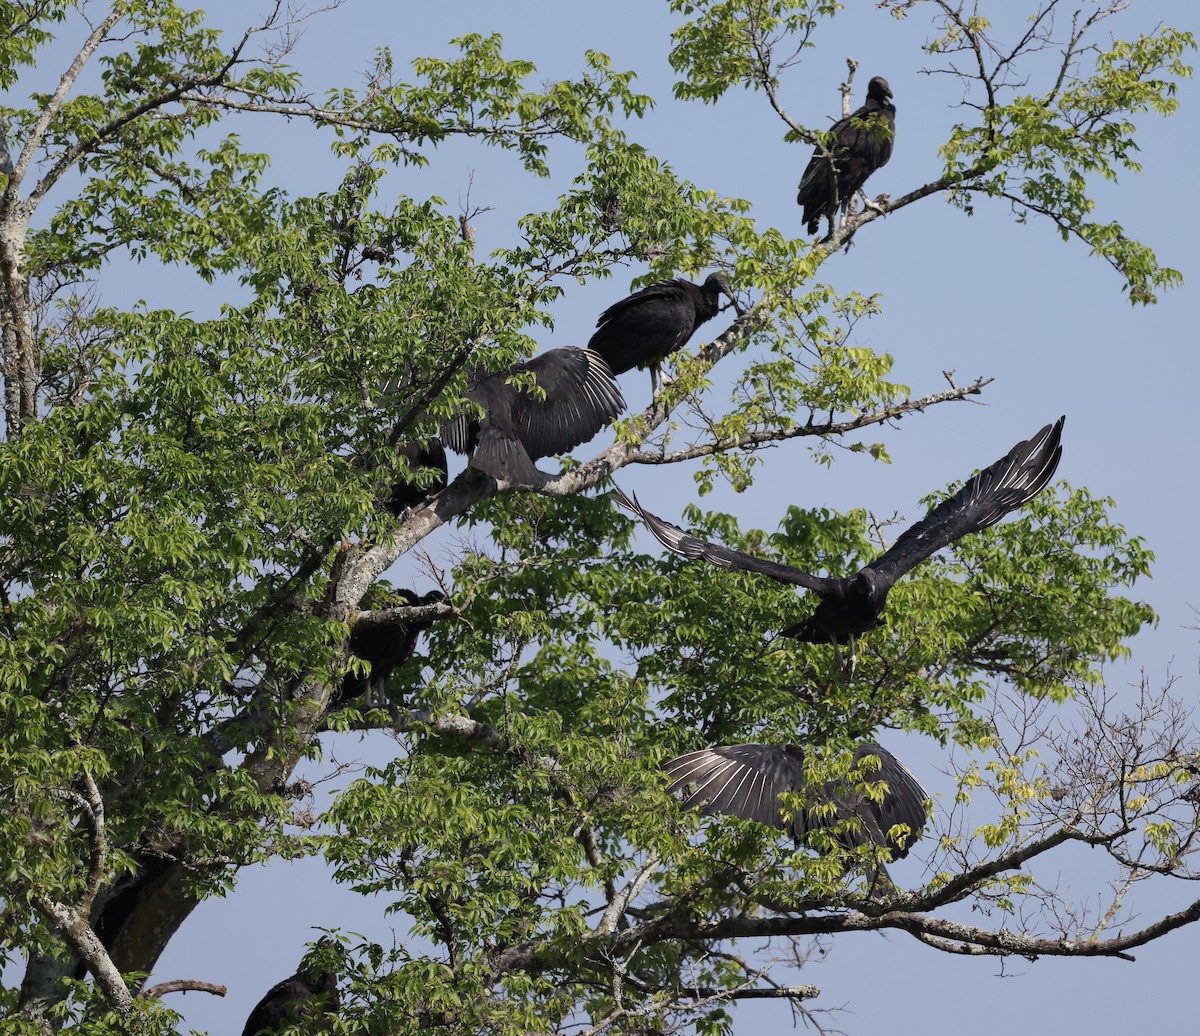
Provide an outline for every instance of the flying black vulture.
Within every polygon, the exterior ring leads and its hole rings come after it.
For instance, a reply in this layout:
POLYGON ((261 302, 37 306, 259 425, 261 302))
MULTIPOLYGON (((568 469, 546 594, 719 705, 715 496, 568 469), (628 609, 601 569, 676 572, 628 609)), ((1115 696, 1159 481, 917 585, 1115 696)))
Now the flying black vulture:
POLYGON ((852 643, 854 636, 879 626, 889 590, 900 577, 944 546, 991 525, 1032 498, 1050 481, 1061 457, 1060 438, 1065 416, 1044 427, 1030 439, 1017 443, 1005 456, 970 479, 958 492, 929 511, 927 515, 902 534, 888 551, 853 575, 845 577, 823 577, 699 539, 643 510, 618 490, 611 494, 616 502, 641 516, 658 540, 669 549, 689 559, 701 559, 722 567, 758 572, 777 581, 805 587, 820 595, 821 600, 812 616, 782 631, 783 635, 812 643, 852 643))
MULTIPOLYGON (((370 673, 364 677, 347 672, 339 688, 330 699, 329 710, 336 709, 357 698, 368 694, 368 704, 378 704, 386 701, 385 690, 387 681, 393 671, 407 660, 414 652, 419 635, 432 626, 437 619, 403 620, 390 625, 352 626, 348 646, 350 654, 370 663, 370 673)), ((424 606, 442 603, 448 600, 442 591, 432 591, 420 597, 410 590, 402 589, 389 594, 388 607, 424 606)))
POLYGON ((625 403, 604 359, 593 351, 572 347, 552 349, 495 375, 479 371, 472 376, 465 398, 485 409, 485 416, 477 421, 463 412, 442 427, 442 437, 447 447, 459 453, 471 453, 470 465, 500 481, 521 485, 536 485, 540 476, 533 462, 542 457, 564 453, 594 437, 624 409, 625 403), (532 373, 535 386, 510 384, 510 377, 532 373))
MULTIPOLYGON (((273 986, 253 1009, 244 1027, 242 1036, 256 1036, 275 1033, 286 1026, 335 1014, 340 1007, 336 973, 326 971, 317 961, 307 965, 303 962, 296 973, 273 986)), ((326 957, 333 945, 333 941, 324 936, 317 944, 318 949, 324 946, 326 957)), ((311 1032, 325 1031, 323 1027, 312 1027, 311 1032)))
POLYGON ((861 744, 854 753, 852 773, 860 776, 829 782, 819 789, 810 788, 804 772, 804 749, 797 745, 742 744, 701 749, 667 761, 664 767, 671 779, 669 791, 684 791, 683 807, 696 808, 706 815, 725 814, 753 820, 790 832, 798 846, 815 830, 845 825, 834 834, 838 844, 849 850, 868 843, 890 848, 893 860, 905 857, 927 821, 925 802, 930 797, 914 775, 892 754, 877 744, 861 744), (808 791, 814 803, 786 819, 778 798, 782 793, 808 791), (885 784, 881 802, 870 798, 859 786, 885 784), (895 825, 904 825, 909 830, 898 837, 889 833, 895 825))
POLYGON ((397 516, 404 511, 417 506, 446 487, 448 476, 448 468, 445 450, 440 440, 434 436, 424 445, 414 439, 397 444, 395 451, 398 456, 404 456, 408 462, 410 472, 415 473, 422 469, 433 469, 437 476, 423 487, 414 481, 399 479, 393 486, 386 506, 388 511, 397 516))
POLYGON ((2 127, 0 127, 0 172, 6 175, 10 175, 13 171, 13 165, 11 156, 8 148, 6 136, 2 127))
POLYGON ((602 313, 587 347, 603 356, 614 376, 624 373, 635 367, 651 370, 652 392, 657 390, 660 364, 667 356, 683 347, 698 327, 719 313, 719 295, 728 296, 739 316, 741 311, 724 273, 714 271, 701 286, 685 279, 675 279, 651 285, 612 305, 602 313))
POLYGON ((891 103, 892 93, 885 78, 877 76, 869 81, 866 102, 849 116, 836 122, 824 136, 825 145, 817 148, 804 171, 799 186, 797 203, 803 207, 803 219, 810 234, 816 233, 822 216, 828 216, 832 221, 839 208, 844 209, 873 172, 887 163, 892 154, 895 129, 895 106, 891 103))

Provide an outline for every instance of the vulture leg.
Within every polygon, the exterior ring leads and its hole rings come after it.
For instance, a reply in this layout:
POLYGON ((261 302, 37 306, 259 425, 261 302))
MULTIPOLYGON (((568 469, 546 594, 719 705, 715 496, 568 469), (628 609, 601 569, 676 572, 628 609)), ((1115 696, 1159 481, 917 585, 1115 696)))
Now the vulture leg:
POLYGON ((661 366, 657 364, 651 368, 652 376, 652 396, 657 396, 659 390, 673 383, 675 379, 671 376, 663 373, 661 366))

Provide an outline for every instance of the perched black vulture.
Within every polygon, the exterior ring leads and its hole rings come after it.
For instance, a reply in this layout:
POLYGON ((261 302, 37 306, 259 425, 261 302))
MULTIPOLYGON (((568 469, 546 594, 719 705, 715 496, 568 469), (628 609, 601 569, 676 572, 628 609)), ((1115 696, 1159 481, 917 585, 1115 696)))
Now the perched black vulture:
POLYGON ((1005 456, 970 479, 958 492, 929 511, 926 516, 903 533, 889 550, 851 577, 823 577, 699 539, 643 510, 618 490, 611 494, 616 502, 641 516, 658 540, 669 549, 689 559, 701 559, 722 567, 761 573, 777 581, 801 586, 816 592, 822 599, 810 617, 782 631, 783 635, 809 642, 842 644, 880 624, 889 590, 900 577, 944 546, 991 525, 1032 498, 1050 481, 1061 457, 1060 439, 1065 416, 1054 424, 1043 427, 1034 437, 1016 444, 1005 456))
MULTIPOLYGON (((286 1026, 312 1020, 315 1024, 304 1030, 319 1033, 326 1029, 316 1020, 323 1016, 335 1015, 340 1007, 340 999, 337 989, 337 975, 314 963, 307 966, 303 962, 296 973, 273 986, 251 1012, 241 1036, 258 1036, 262 1034, 274 1034, 286 1026)), ((326 955, 332 945, 332 940, 324 938, 318 942, 318 952, 324 943, 326 955)))
MULTIPOLYGON (((347 672, 339 689, 331 698, 329 705, 330 711, 366 694, 370 705, 386 702, 385 688, 391 673, 413 654, 420 634, 431 627, 437 619, 399 621, 391 625, 352 626, 348 644, 350 654, 370 663, 370 673, 364 677, 347 672)), ((412 590, 399 590, 389 595, 387 607, 422 606, 444 603, 448 598, 440 591, 432 591, 419 597, 412 590)))
POLYGON ((442 427, 442 437, 447 447, 459 453, 470 453, 470 465, 500 481, 521 485, 536 485, 540 476, 533 462, 542 457, 564 453, 591 439, 624 409, 625 403, 604 359, 593 351, 572 347, 555 348, 497 374, 476 372, 464 397, 484 408, 485 416, 478 422, 463 412, 442 427), (511 384, 508 379, 521 374, 532 374, 536 388, 511 384))
MULTIPOLYGON (((111 955, 114 951, 134 910, 139 906, 151 885, 165 874, 176 861, 171 857, 158 852, 143 849, 135 853, 136 867, 134 871, 124 873, 116 880, 102 906, 92 912, 91 926, 99 941, 111 955)), ((83 979, 86 973, 86 966, 81 961, 76 967, 74 974, 75 979, 83 979)))
POLYGON ((386 507, 392 514, 398 516, 404 511, 417 506, 446 487, 448 476, 448 469, 446 453, 440 440, 434 436, 424 445, 414 439, 397 444, 395 451, 398 456, 404 456, 408 462, 410 471, 414 473, 422 469, 433 469, 437 476, 425 486, 402 478, 393 485, 386 507))
POLYGON ((895 106, 891 103, 892 93, 886 79, 877 76, 869 80, 866 103, 847 117, 837 121, 825 135, 825 146, 817 148, 804 171, 799 186, 797 203, 803 207, 803 219, 810 234, 817 232, 821 217, 826 216, 832 220, 840 207, 844 209, 873 172, 887 163, 892 154, 895 129, 895 106))
POLYGON ((667 356, 683 347, 697 328, 719 312, 719 298, 722 294, 729 298, 737 313, 741 312, 724 273, 716 272, 709 275, 701 286, 682 278, 651 285, 612 305, 602 313, 597 322, 597 329, 587 347, 600 354, 607 363, 613 375, 619 375, 636 367, 651 370, 652 391, 656 391, 660 364, 667 356))
POLYGON ((892 754, 877 744, 860 744, 854 755, 852 773, 859 777, 829 782, 819 789, 810 789, 804 773, 804 749, 792 743, 785 746, 745 744, 707 748, 672 759, 663 766, 671 779, 670 791, 684 791, 683 807, 696 808, 706 815, 725 814, 753 820, 790 832, 798 846, 810 832, 856 820, 835 833, 836 841, 847 850, 869 843, 889 848, 893 859, 905 858, 927 820, 925 802, 930 797, 915 776, 892 754), (814 805, 785 818, 779 796, 783 793, 808 791, 814 805), (885 784, 881 802, 871 799, 859 786, 885 784), (908 827, 900 837, 888 834, 896 824, 908 827))

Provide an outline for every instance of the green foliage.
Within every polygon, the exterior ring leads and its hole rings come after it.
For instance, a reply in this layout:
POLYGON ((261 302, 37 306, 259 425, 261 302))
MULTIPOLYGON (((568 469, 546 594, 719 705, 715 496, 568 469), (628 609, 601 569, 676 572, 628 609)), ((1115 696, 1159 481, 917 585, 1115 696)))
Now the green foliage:
POLYGON ((772 50, 782 43, 791 53, 779 68, 795 62, 801 51, 812 46, 811 38, 821 19, 832 18, 841 5, 829 0, 710 0, 671 0, 671 10, 690 17, 673 35, 674 47, 670 54, 671 67, 684 77, 674 85, 675 97, 714 103, 730 88, 741 85, 756 89, 775 84, 777 70, 771 63, 772 50))
MULTIPOLYGON (((1118 271, 1133 303, 1154 303, 1157 290, 1182 284, 1180 272, 1159 265, 1153 251, 1130 238, 1118 222, 1096 222, 1088 184, 1098 179, 1116 182, 1122 171, 1138 173, 1135 116, 1150 112, 1166 116, 1177 110, 1176 81, 1192 74, 1183 57, 1196 46, 1194 35, 1165 27, 1131 42, 1116 41, 1110 49, 1097 55, 1091 75, 1080 75, 1075 64, 1068 65, 1071 74, 1044 95, 1020 95, 1004 104, 992 93, 977 126, 959 125, 942 149, 948 179, 959 183, 951 198, 969 213, 974 195, 980 192, 1013 200, 1022 219, 1033 213, 1050 217, 1064 240, 1079 237, 1118 271)), ((961 43, 963 31, 953 26, 949 33, 929 45, 935 54, 961 43)))
MULTIPOLYGON (((346 1026, 364 1031, 542 1031, 588 1018, 601 1028, 729 1031, 728 991, 757 978, 751 963, 711 950, 765 911, 798 919, 862 906, 876 849, 844 850, 830 833, 797 851, 762 824, 682 813, 657 770, 664 758, 715 741, 806 739, 813 787, 849 774, 850 746, 886 726, 987 750, 996 744, 988 704, 1001 689, 1037 703, 1088 692, 1152 612, 1125 595, 1153 556, 1105 514, 1112 503, 1065 487, 918 568, 891 593, 887 624, 862 641, 853 681, 833 666, 829 646, 791 643, 774 633, 810 605, 794 591, 751 575, 632 550, 633 523, 593 489, 635 450, 683 447, 702 493, 723 476, 740 490, 758 474, 758 447, 804 437, 828 464, 820 420, 850 422, 906 405, 910 389, 892 380, 892 357, 863 345, 855 331, 882 311, 880 297, 816 280, 833 251, 760 224, 749 203, 684 179, 634 137, 650 101, 603 54, 588 52, 578 79, 537 85, 534 64, 505 56, 499 36, 464 35, 450 57, 418 59, 406 84, 381 49, 366 87, 310 99, 299 72, 214 32, 199 11, 147 0, 113 8, 95 81, 0 112, 11 138, 34 141, 42 165, 0 198, 7 433, 0 449, 0 953, 58 991, 47 1012, 77 1033, 177 1032, 178 1018, 156 1000, 124 1006, 98 983, 61 983, 79 952, 52 907, 84 914, 150 849, 168 854, 178 878, 154 924, 170 936, 196 901, 231 889, 241 866, 323 852, 338 881, 381 896, 419 938, 403 948, 357 945, 345 960, 346 1026), (386 507, 393 484, 412 474, 395 445, 430 438, 459 409, 469 370, 499 370, 531 354, 567 279, 632 278, 634 285, 723 267, 753 311, 706 350, 678 356, 660 408, 622 422, 604 464, 568 465, 552 493, 496 492, 476 474, 458 479, 433 505, 395 516, 386 507), (362 612, 393 605, 385 569, 443 522, 474 539, 443 578, 457 614, 435 626, 394 678, 406 707, 326 709, 349 669, 348 632, 362 612), (558 202, 518 218, 487 257, 443 198, 396 192, 388 172, 422 163, 455 137, 513 152, 527 175, 562 177, 558 202), (268 156, 247 149, 225 120, 233 112, 298 121, 341 162, 340 178, 308 197, 285 192, 268 156), (340 790, 318 827, 296 766, 349 727, 390 728, 397 757, 340 790), (219 307, 180 314, 151 301, 126 311, 89 301, 88 280, 103 284, 111 264, 153 261, 192 275, 219 307), (738 371, 720 400, 713 365, 738 371)), ((1133 117, 1170 113, 1191 36, 1164 28, 1151 37, 1113 45, 1051 94, 990 102, 943 147, 951 196, 966 208, 980 195, 1016 197, 1119 268, 1136 302, 1179 280, 1114 222, 1092 222, 1088 180, 1136 170, 1133 117)), ((733 86, 774 93, 835 3, 674 2, 676 97, 714 103, 733 86)), ((731 517, 688 509, 685 520, 703 535, 816 571, 852 572, 878 552, 864 514, 788 509, 776 534, 740 530, 731 517)), ((76 5, 0 5, 0 86, 13 98, 22 72, 82 25, 76 5)), ((980 835, 998 853, 1019 841, 1031 810, 1052 792, 1024 756, 964 775, 963 796, 989 781, 1013 811, 980 835)), ((1182 828, 1155 812, 1156 797, 1184 773, 1171 760, 1133 770, 1122 792, 1160 863, 1182 856, 1182 828)), ((136 992, 163 946, 124 935, 118 959, 136 992)), ((42 1031, 26 993, 0 990, 5 1032, 42 1031)), ((1029 886, 1010 875, 974 886, 1017 902, 1029 886)), ((935 55, 988 29, 971 22, 934 42, 935 55)))

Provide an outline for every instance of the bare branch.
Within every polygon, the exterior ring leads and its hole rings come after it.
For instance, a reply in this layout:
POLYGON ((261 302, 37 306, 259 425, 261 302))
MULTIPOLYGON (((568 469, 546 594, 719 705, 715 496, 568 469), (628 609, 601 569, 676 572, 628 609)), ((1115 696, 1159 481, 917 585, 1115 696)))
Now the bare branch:
POLYGON ((784 430, 768 430, 746 434, 733 439, 720 440, 669 453, 654 453, 639 451, 629 456, 628 463, 653 465, 675 463, 737 449, 754 448, 799 437, 844 435, 856 430, 900 418, 909 413, 922 412, 928 407, 940 403, 965 399, 969 396, 980 394, 994 379, 987 377, 978 379, 970 385, 927 395, 915 400, 910 400, 842 422, 828 421, 817 425, 810 420, 807 424, 784 430))
POLYGON ((140 994, 143 999, 156 999, 172 993, 193 991, 210 993, 217 996, 223 997, 228 993, 225 985, 197 980, 180 979, 157 984, 145 990, 140 994))
POLYGON ((393 626, 403 622, 455 618, 461 613, 450 604, 440 604, 405 606, 367 610, 354 613, 352 627, 368 629, 387 626, 393 626))

